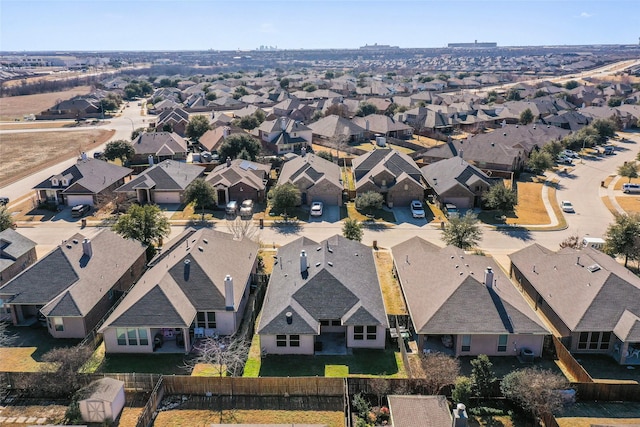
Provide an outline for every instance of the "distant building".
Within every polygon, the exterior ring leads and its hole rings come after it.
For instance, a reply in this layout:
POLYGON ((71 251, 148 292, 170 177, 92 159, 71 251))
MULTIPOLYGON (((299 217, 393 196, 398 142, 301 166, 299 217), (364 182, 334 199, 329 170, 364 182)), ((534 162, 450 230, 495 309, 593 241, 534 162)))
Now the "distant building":
POLYGON ((366 45, 359 48, 361 50, 384 50, 399 49, 399 46, 381 45, 374 43, 375 44, 371 45, 366 44, 366 45))
POLYGON ((449 43, 448 46, 450 48, 494 48, 498 47, 496 42, 480 42, 480 43, 476 40, 475 39, 474 43, 449 43))

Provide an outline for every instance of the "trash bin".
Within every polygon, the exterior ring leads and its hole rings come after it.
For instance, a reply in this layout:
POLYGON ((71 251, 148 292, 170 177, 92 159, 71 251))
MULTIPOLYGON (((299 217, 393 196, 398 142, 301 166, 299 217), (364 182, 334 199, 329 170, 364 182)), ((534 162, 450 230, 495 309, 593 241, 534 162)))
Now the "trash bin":
POLYGON ((443 221, 441 221, 441 229, 444 229, 445 227, 445 222, 443 221))
POLYGON ((87 221, 86 219, 82 219, 81 222, 81 227, 84 228, 86 227, 87 221))
POLYGON ((261 219, 259 219, 259 228, 262 229, 264 228, 264 221, 261 217, 261 219))
POLYGON ((373 240, 373 248, 377 250, 378 249, 377 240, 373 240))
POLYGON ((601 187, 605 187, 605 181, 601 181, 601 187))

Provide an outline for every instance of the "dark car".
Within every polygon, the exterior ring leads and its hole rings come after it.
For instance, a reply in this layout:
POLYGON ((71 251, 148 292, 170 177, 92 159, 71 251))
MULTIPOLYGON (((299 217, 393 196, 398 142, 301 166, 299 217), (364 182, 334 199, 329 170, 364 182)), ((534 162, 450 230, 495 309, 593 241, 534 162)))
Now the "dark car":
POLYGON ((82 205, 77 205, 72 208, 71 215, 73 217, 82 217, 91 210, 89 205, 80 204, 82 205))
POLYGON ((7 197, 0 197, 0 206, 4 206, 8 204, 10 199, 7 197))

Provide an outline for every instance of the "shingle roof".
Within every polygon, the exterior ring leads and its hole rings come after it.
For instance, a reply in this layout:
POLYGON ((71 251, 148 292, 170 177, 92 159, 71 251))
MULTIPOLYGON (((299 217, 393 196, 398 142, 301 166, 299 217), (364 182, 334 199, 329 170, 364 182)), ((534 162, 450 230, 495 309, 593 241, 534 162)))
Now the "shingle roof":
POLYGON ((108 402, 113 402, 120 392, 124 393, 124 382, 113 378, 107 377, 94 381, 79 391, 79 400, 83 400, 87 399, 92 400, 96 400, 108 402))
POLYGON ((411 130, 411 127, 401 122, 398 122, 387 116, 378 114, 372 114, 365 117, 355 117, 353 120, 354 123, 362 128, 371 132, 386 134, 395 131, 404 131, 411 130))
POLYGON ((579 251, 568 248, 553 252, 535 244, 510 255, 511 262, 530 283, 570 330, 574 331, 612 331, 617 328, 628 333, 638 326, 631 322, 631 315, 640 317, 640 279, 607 255, 597 250, 588 247, 579 251), (596 265, 600 268, 586 268, 596 265))
POLYGON ((79 159, 76 164, 66 169, 59 174, 48 178, 34 187, 34 189, 64 189, 63 192, 67 194, 87 193, 96 194, 109 187, 116 182, 131 174, 132 170, 128 168, 123 167, 100 160, 90 158, 86 159, 79 159), (55 176, 68 178, 69 182, 69 186, 65 187, 59 186, 52 186, 51 178, 55 176))
POLYGON ((308 125, 313 134, 327 138, 331 138, 342 135, 350 136, 355 135, 360 135, 364 133, 365 129, 351 121, 337 115, 330 115, 308 125))
POLYGON ((157 191, 170 190, 184 190, 193 181, 204 174, 205 167, 185 163, 172 160, 166 160, 145 170, 130 181, 116 189, 117 192, 131 192, 138 188, 152 188, 157 191))
POLYGON ((239 183, 242 183, 257 190, 265 190, 266 186, 265 181, 271 169, 271 164, 263 164, 241 159, 234 159, 229 167, 226 163, 219 164, 214 170, 210 172, 205 180, 215 187, 221 185, 225 187, 230 187, 239 183))
POLYGON ((303 157, 297 155, 283 164, 280 175, 278 179, 278 185, 290 182, 295 184, 306 177, 309 181, 311 185, 305 187, 310 188, 322 179, 326 179, 339 189, 341 190, 343 187, 341 180, 341 172, 340 167, 332 162, 312 154, 308 154, 303 157))
POLYGON ((388 398, 391 420, 394 427, 414 427, 419 425, 421 427, 450 427, 452 424, 452 418, 447 400, 445 396, 438 395, 434 396, 408 395, 389 395, 388 398))
POLYGON ((536 334, 548 334, 546 328, 518 291, 494 261, 488 257, 466 254, 460 249, 450 246, 442 249, 418 237, 414 237, 392 248, 395 265, 412 320, 417 332, 421 334, 507 334, 515 333, 536 334), (495 282, 491 289, 484 284, 486 267, 491 267, 495 282))
POLYGON ((11 304, 45 305, 41 310, 46 316, 67 316, 86 315, 95 305, 131 267, 145 252, 145 248, 137 241, 125 239, 107 229, 103 229, 89 240, 93 251, 91 256, 84 255, 82 243, 85 238, 84 234, 78 233, 20 274, 0 289, 0 294, 13 296, 11 304))
POLYGON ((177 153, 187 153, 187 144, 186 140, 174 132, 143 132, 132 142, 136 155, 144 155, 148 154, 155 155, 169 155, 177 153))
POLYGON ((33 249, 36 245, 36 243, 11 228, 8 228, 0 232, 0 272, 1 272, 11 265, 19 258, 33 249))
POLYGON ((351 162, 356 180, 356 189, 382 172, 386 171, 396 178, 405 173, 417 182, 421 186, 425 187, 421 181, 421 173, 414 161, 407 155, 391 149, 377 149, 357 157, 351 162))
POLYGON ((455 187, 461 187, 471 195, 473 191, 470 187, 479 181, 483 182, 490 186, 495 182, 479 169, 458 157, 452 157, 452 158, 441 160, 426 166, 421 169, 423 176, 431 188, 438 194, 442 194, 455 187))
POLYGON ((341 319, 344 325, 351 317, 355 321, 370 320, 365 324, 388 325, 372 252, 369 247, 337 235, 318 243, 308 238, 302 237, 280 248, 270 281, 259 326, 259 334, 318 334, 320 320, 341 319), (309 268, 305 273, 300 273, 300 255, 302 250, 306 251, 309 268), (291 324, 286 324, 285 312, 290 312, 295 316, 291 324))
POLYGON ((152 267, 141 278, 105 322, 101 329, 118 326, 145 327, 189 327, 197 311, 225 310, 225 276, 229 274, 233 278, 234 296, 234 307, 238 309, 249 280, 257 255, 258 245, 249 239, 235 240, 232 235, 208 229, 187 229, 183 234, 167 244, 170 249, 162 253, 151 261, 152 267), (188 266, 184 263, 189 260, 188 266))

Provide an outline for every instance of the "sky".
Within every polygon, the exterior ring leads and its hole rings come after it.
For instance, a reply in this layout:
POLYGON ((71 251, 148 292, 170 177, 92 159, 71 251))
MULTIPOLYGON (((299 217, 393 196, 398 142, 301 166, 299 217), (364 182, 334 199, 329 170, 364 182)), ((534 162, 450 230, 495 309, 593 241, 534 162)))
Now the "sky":
POLYGON ((403 47, 444 47, 451 42, 495 41, 501 46, 612 44, 638 44, 640 35, 640 0, 363 0, 288 0, 284 1, 162 0, 0 0, 0 51, 17 51, 208 50, 253 50, 262 45, 286 49, 356 48, 375 43, 403 47))

